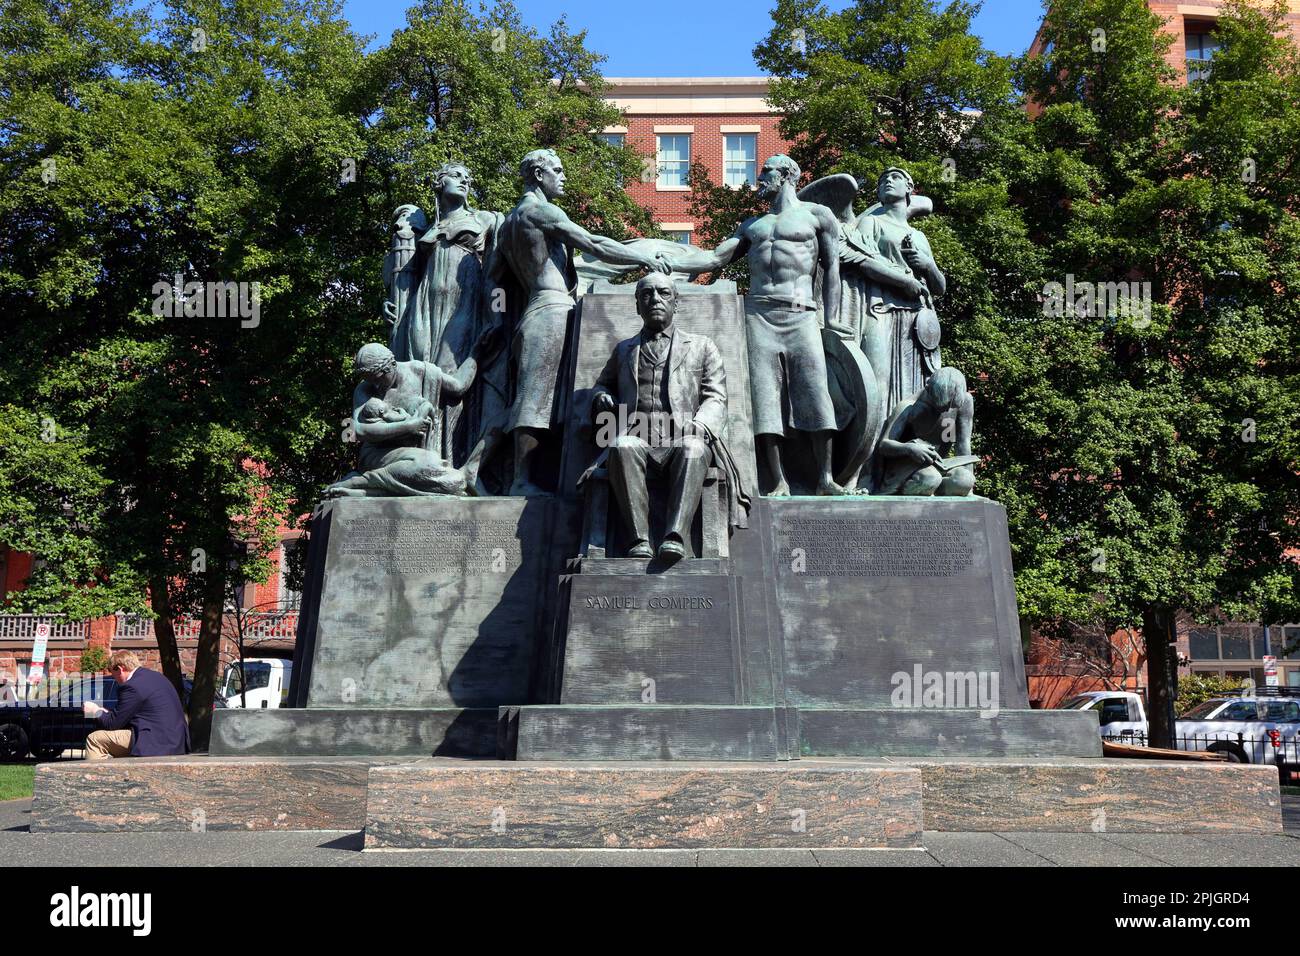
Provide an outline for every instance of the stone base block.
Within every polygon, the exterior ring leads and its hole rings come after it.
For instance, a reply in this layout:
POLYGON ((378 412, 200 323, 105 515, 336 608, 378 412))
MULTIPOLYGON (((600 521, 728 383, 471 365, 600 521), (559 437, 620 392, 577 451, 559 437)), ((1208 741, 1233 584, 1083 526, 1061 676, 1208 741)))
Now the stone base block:
POLYGON ((721 848, 919 848, 922 816, 919 770, 875 764, 767 765, 523 765, 516 763, 480 763, 455 766, 434 762, 374 768, 371 772, 365 843, 367 849, 491 848, 502 849, 612 848, 617 849, 721 848))
POLYGON ((792 758, 793 712, 784 709, 752 706, 680 706, 657 704, 637 706, 561 705, 509 708, 508 723, 516 742, 501 754, 522 761, 547 760, 667 760, 775 761, 792 758))
POLYGON ((824 710, 799 708, 800 753, 805 756, 923 757, 1101 757, 1102 749, 1095 714, 1088 712, 1045 710, 1000 710, 987 716, 970 709, 902 709, 824 710))
POLYGON ((1110 759, 843 760, 815 758, 783 763, 530 763, 433 759, 415 761, 339 758, 228 758, 199 756, 43 764, 37 768, 32 816, 33 832, 96 832, 147 830, 367 830, 367 847, 435 847, 554 848, 915 846, 921 830, 1007 832, 1282 832, 1281 804, 1275 767, 1110 759))
POLYGON ((497 750, 498 708, 439 708, 406 710, 293 708, 270 710, 215 710, 209 750, 215 756, 312 756, 425 757, 429 756, 494 757, 497 750))
POLYGON ((685 706, 650 704, 638 706, 558 705, 503 708, 503 726, 508 727, 511 742, 498 756, 523 760, 720 760, 764 761, 818 757, 1100 757, 1102 748, 1094 713, 1063 711, 1003 710, 987 717, 968 709, 803 709, 744 706, 685 706))
POLYGON ((925 830, 1007 832, 1250 832, 1277 833, 1282 831, 1281 804, 1277 769, 1272 766, 1118 759, 1021 761, 919 760, 896 761, 901 765, 919 768, 923 774, 925 830))
POLYGON ((364 825, 368 771, 376 761, 340 758, 228 758, 193 756, 48 763, 37 766, 31 821, 32 832, 95 832, 225 830, 354 830, 364 825))

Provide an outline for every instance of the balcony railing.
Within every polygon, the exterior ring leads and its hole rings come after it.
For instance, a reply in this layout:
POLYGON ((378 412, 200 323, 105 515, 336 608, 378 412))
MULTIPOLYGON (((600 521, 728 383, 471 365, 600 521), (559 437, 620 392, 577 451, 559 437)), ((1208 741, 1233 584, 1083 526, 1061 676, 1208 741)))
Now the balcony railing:
POLYGON ((139 640, 152 639, 154 635, 154 626, 152 616, 137 614, 128 614, 120 612, 116 615, 115 640, 139 640))
MULTIPOLYGON (((274 638, 293 639, 297 633, 298 611, 294 610, 248 611, 243 612, 243 635, 245 640, 262 640, 274 638)), ((142 618, 137 621, 128 615, 119 615, 117 639, 154 639, 154 624, 152 619, 142 618), (123 623, 124 619, 128 622, 124 632, 123 623)), ((183 640, 198 639, 201 627, 201 619, 192 617, 175 619, 174 626, 176 637, 183 640)), ((228 612, 223 616, 222 635, 233 638, 237 633, 237 622, 233 612, 228 612)))
POLYGON ((35 640, 37 627, 42 624, 48 625, 50 629, 49 640, 84 640, 87 634, 87 622, 83 620, 71 620, 64 614, 0 614, 0 640, 35 640))
MULTIPOLYGON (((35 640, 37 625, 46 624, 50 627, 49 639, 53 641, 63 640, 84 641, 89 633, 89 620, 73 620, 61 614, 0 614, 0 640, 15 641, 35 640)), ((243 612, 244 640, 293 639, 297 633, 298 609, 243 612)), ((154 619, 148 615, 117 613, 114 641, 153 640, 155 636, 154 619)), ((175 620, 175 632, 178 639, 198 639, 201 623, 198 618, 187 617, 175 620)), ((232 611, 223 616, 222 635, 232 638, 237 634, 237 622, 232 611)))

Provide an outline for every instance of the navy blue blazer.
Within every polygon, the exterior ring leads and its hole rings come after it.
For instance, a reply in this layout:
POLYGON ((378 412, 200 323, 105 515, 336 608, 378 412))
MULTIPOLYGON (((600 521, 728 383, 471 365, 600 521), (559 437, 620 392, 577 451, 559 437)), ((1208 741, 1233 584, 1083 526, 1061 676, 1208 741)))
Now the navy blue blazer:
POLYGON ((180 700, 171 682, 163 674, 143 668, 136 669, 127 683, 118 685, 118 701, 116 710, 102 712, 97 719, 104 729, 115 730, 130 728, 132 732, 131 756, 161 756, 186 754, 190 752, 190 735, 180 700))

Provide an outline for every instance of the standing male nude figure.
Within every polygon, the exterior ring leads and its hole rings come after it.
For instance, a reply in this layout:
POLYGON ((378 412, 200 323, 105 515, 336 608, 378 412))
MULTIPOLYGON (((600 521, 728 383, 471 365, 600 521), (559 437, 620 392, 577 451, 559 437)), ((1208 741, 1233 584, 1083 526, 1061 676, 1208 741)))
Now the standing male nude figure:
POLYGON ((767 160, 758 181, 758 194, 769 201, 769 212, 742 222, 733 236, 711 251, 673 258, 673 270, 692 273, 715 271, 747 254, 750 268, 750 291, 745 297, 754 433, 775 485, 770 494, 785 497, 790 491, 782 463, 782 441, 788 427, 811 434, 818 472, 817 495, 838 495, 846 492, 833 478, 832 442, 836 426, 814 293, 814 278, 818 265, 824 270, 821 292, 823 314, 828 327, 838 330, 840 289, 838 247, 840 224, 828 207, 799 200, 795 194, 801 170, 788 156, 778 155, 767 160))
POLYGON ((574 223, 552 200, 564 194, 565 174, 560 158, 548 148, 529 152, 519 166, 525 189, 520 200, 498 229, 498 252, 529 296, 511 347, 517 372, 516 391, 506 430, 514 435, 514 475, 510 496, 545 495, 531 476, 531 460, 545 434, 551 428, 569 314, 574 305, 571 257, 574 247, 601 261, 622 265, 640 266, 667 274, 670 268, 663 260, 606 237, 594 235, 574 223))

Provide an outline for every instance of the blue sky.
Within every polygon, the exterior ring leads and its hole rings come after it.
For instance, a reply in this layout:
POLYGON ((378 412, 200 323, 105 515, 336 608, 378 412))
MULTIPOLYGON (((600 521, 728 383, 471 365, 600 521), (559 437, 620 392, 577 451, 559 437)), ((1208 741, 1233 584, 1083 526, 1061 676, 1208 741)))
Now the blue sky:
MULTIPOLYGON (((771 0, 656 0, 649 4, 623 0, 515 0, 523 17, 540 31, 566 13, 572 30, 587 29, 588 47, 609 57, 601 71, 610 76, 713 76, 752 75, 759 72, 752 59, 752 48, 770 29, 771 0)), ((1034 36, 1042 13, 1042 0, 986 0, 974 27, 990 49, 1001 54, 1023 53, 1034 36)), ((360 33, 377 34, 376 41, 382 45, 405 21, 406 0, 345 0, 345 15, 360 33)), ((830 7, 841 8, 849 4, 831 0, 830 7)))

